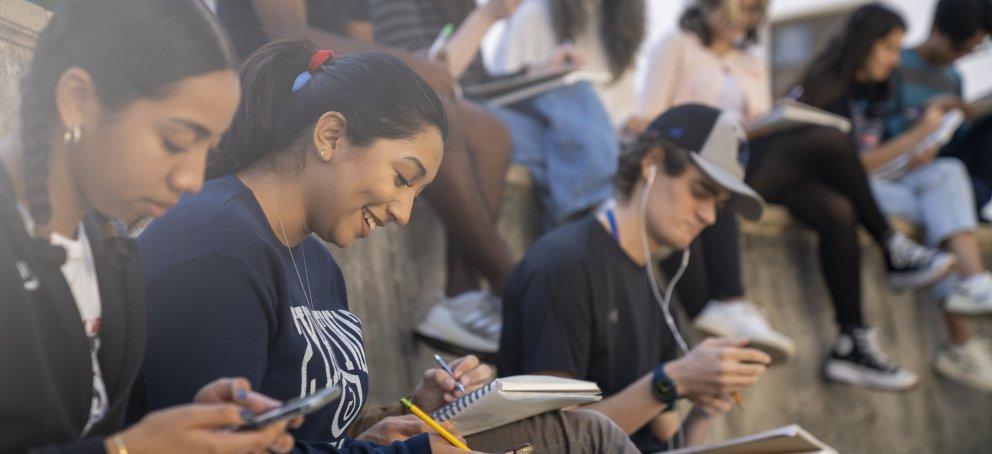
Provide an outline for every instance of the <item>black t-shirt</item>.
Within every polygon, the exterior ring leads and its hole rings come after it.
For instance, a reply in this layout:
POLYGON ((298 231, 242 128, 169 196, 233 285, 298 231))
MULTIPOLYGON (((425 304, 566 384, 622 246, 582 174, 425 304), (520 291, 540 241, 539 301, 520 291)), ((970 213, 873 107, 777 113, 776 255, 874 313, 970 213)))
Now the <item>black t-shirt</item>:
MULTIPOLYGON (((536 243, 510 276, 503 298, 503 327, 497 364, 501 377, 545 370, 566 372, 577 378, 597 382, 605 397, 613 395, 651 371, 660 363, 678 357, 678 347, 652 294, 645 269, 632 261, 593 215, 550 232, 536 243)), ((645 426, 631 438, 644 452, 656 448, 658 443, 645 426)))
MULTIPOLYGON (((246 0, 217 0, 217 15, 228 33, 240 59, 244 60, 254 50, 268 42, 268 38, 262 29, 254 9, 246 0)), ((347 24, 353 21, 369 22, 369 0, 306 0, 307 19, 309 24, 335 34, 345 36, 347 24)))

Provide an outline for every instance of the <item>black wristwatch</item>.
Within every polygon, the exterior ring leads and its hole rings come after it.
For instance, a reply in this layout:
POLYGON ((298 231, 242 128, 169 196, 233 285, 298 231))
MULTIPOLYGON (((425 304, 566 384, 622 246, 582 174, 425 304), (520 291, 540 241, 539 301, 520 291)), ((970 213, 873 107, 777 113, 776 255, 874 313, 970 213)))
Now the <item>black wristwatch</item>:
POLYGON ((674 408, 676 400, 678 399, 678 393, 675 384, 664 370, 665 363, 657 365, 654 370, 651 385, 652 396, 658 401, 666 405, 664 411, 668 411, 674 408))

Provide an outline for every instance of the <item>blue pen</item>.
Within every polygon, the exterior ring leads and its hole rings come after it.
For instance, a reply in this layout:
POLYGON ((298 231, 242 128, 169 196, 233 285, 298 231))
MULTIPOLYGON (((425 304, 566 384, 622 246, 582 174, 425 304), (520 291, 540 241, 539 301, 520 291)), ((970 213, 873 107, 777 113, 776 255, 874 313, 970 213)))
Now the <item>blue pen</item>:
MULTIPOLYGON (((447 363, 443 359, 439 354, 435 353, 434 358, 441 368, 447 373, 454 379, 455 379, 454 373, 447 363)), ((457 390, 463 393, 465 392, 463 385, 456 380, 455 386, 457 390)))

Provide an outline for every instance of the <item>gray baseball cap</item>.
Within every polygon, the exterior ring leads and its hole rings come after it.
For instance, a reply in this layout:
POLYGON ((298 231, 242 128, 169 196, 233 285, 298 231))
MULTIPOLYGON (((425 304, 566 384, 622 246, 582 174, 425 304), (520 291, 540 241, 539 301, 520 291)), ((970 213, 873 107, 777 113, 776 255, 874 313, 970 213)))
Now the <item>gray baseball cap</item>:
POLYGON ((657 117, 644 132, 667 140, 678 146, 690 151, 690 157, 702 172, 731 193, 730 205, 745 218, 756 221, 761 216, 765 203, 761 196, 744 182, 745 172, 740 160, 747 158, 748 148, 745 134, 739 123, 730 115, 717 109, 699 104, 684 104, 672 108, 657 117))

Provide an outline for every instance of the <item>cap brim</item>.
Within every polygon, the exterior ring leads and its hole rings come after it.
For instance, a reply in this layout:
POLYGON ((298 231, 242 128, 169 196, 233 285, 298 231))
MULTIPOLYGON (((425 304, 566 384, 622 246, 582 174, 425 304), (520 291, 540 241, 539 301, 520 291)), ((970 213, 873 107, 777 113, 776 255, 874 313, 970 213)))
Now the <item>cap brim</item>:
POLYGON ((731 193, 730 205, 743 217, 750 220, 757 220, 761 217, 765 203, 762 197, 746 184, 728 171, 698 153, 693 152, 688 154, 704 173, 722 187, 731 193))

